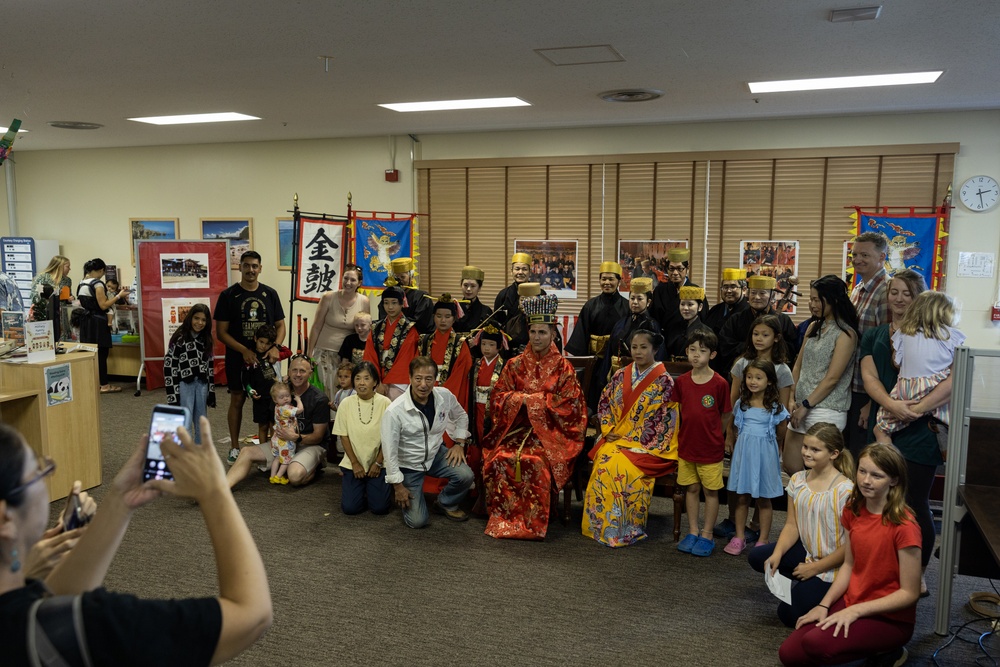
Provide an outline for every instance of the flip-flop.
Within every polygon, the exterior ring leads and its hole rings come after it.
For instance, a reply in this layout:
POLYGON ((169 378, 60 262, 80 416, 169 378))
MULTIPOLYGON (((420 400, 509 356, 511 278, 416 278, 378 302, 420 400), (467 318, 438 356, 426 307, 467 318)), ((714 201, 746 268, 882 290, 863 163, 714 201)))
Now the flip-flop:
POLYGON ((114 393, 118 393, 122 391, 122 388, 119 386, 110 386, 107 388, 101 388, 100 391, 101 394, 114 393))

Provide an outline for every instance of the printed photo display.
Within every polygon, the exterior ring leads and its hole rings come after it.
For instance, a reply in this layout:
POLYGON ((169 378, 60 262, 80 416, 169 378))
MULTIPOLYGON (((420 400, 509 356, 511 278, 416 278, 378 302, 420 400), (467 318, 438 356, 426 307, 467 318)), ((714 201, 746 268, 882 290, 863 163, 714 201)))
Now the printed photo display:
MULTIPOLYGON (((777 282, 777 297, 779 301, 784 297, 790 286, 789 279, 798 275, 798 265, 799 245, 798 241, 788 240, 745 240, 740 242, 740 268, 746 268, 748 277, 758 275, 773 277, 777 282)), ((785 304, 781 312, 791 315, 798 311, 793 301, 785 304)))
POLYGON ((531 255, 532 259, 530 281, 538 282, 547 293, 554 294, 561 299, 572 299, 577 297, 577 240, 515 240, 514 253, 522 252, 531 255))
POLYGON ((623 270, 622 280, 619 286, 619 292, 628 295, 632 277, 647 277, 652 279, 654 288, 660 283, 668 280, 667 273, 667 251, 672 248, 688 246, 688 240, 620 240, 618 246, 618 261, 623 270))
POLYGON ((229 240, 230 266, 233 270, 238 270, 240 257, 243 253, 252 249, 252 218, 241 219, 225 218, 202 218, 201 222, 202 232, 201 238, 207 240, 229 240))
POLYGON ((192 253, 188 254, 160 254, 159 259, 160 265, 161 287, 165 289, 206 289, 210 287, 208 267, 208 253, 192 253))

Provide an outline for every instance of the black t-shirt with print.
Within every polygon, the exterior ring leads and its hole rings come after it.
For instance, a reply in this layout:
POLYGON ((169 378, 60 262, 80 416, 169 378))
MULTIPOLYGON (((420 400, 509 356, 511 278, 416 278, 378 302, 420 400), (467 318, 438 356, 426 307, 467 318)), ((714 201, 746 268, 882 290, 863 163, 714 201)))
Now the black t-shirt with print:
MULTIPOLYGON (((276 290, 260 282, 256 291, 248 291, 243 289, 240 283, 236 283, 221 292, 214 313, 215 320, 229 322, 228 333, 240 343, 250 349, 255 350, 254 333, 261 324, 273 324, 285 318, 281 301, 276 290)), ((238 352, 227 346, 226 351, 227 359, 243 358, 238 352)))

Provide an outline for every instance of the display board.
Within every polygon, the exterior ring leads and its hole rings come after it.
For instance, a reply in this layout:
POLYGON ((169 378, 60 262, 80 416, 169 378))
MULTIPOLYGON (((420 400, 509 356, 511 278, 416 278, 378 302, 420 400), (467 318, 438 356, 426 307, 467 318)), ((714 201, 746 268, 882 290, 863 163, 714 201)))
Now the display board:
MULTIPOLYGON (((141 358, 145 369, 147 390, 164 387, 163 360, 169 337, 179 326, 191 305, 198 303, 208 304, 213 314, 218 296, 229 284, 229 240, 137 240, 135 250, 139 299, 141 358)), ((214 381, 216 385, 225 385, 225 346, 216 339, 215 346, 214 381)))

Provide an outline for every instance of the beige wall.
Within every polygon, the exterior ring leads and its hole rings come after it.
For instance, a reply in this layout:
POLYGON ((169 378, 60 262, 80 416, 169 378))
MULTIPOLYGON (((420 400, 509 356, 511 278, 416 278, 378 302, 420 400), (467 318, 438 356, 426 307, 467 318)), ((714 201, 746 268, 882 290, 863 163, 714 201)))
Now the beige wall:
MULTIPOLYGON (((344 213, 348 191, 352 191, 356 208, 403 211, 414 210, 408 138, 399 138, 396 166, 401 172, 401 183, 385 184, 383 175, 390 162, 386 138, 379 138, 73 151, 16 151, 20 234, 59 240, 74 265, 74 281, 79 279, 83 261, 96 256, 123 267, 127 279, 132 279, 127 218, 146 216, 180 217, 182 237, 198 238, 200 217, 243 216, 254 217, 254 244, 265 260, 262 279, 287 294, 290 274, 276 271, 274 219, 291 207, 293 193, 298 192, 303 211, 344 213)), ((977 173, 1000 177, 1000 111, 969 112, 529 131, 420 136, 417 159, 437 159, 703 151, 953 142, 962 143, 956 162, 956 184, 977 173)), ((997 279, 956 278, 958 251, 1000 252, 1000 210, 976 215, 959 206, 954 210, 949 250, 948 291, 963 301, 963 327, 975 347, 1000 347, 1000 333, 989 321, 989 310, 997 296, 997 279)), ((0 231, 8 233, 6 205, 0 191, 0 231)), ((295 310, 311 317, 313 308, 298 303, 295 310)))

